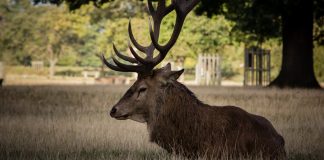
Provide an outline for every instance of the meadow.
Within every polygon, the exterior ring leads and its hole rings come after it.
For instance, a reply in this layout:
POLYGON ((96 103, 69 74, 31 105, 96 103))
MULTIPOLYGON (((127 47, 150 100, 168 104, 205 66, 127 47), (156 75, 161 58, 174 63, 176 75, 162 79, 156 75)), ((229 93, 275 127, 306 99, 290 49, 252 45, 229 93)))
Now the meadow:
MULTIPOLYGON (((128 86, 98 85, 94 86, 5 86, 0 89, 0 160, 21 159, 73 159, 77 160, 108 159, 183 159, 183 157, 167 153, 157 145, 149 142, 148 133, 145 125, 128 120, 120 121, 113 119, 108 116, 109 111, 127 89, 128 86)), ((324 159, 324 90, 276 89, 221 87, 190 87, 203 102, 214 105, 236 105, 252 113, 261 115, 270 120, 279 133, 283 135, 286 142, 286 148, 288 155, 288 159, 324 159)))

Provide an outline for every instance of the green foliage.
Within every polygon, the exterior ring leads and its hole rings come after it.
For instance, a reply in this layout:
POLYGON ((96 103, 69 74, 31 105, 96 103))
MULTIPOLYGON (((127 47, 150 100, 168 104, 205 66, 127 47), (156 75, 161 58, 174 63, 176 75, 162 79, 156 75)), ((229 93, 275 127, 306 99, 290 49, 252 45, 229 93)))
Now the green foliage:
MULTIPOLYGON (((313 33, 314 37, 314 40, 317 46, 324 46, 324 16, 320 18, 316 21, 315 20, 313 33)), ((324 1, 323 2, 324 4, 324 1)))
MULTIPOLYGON (((271 38, 280 37, 281 35, 282 14, 286 14, 288 15, 294 10, 304 9, 299 5, 302 0, 245 0, 241 1, 233 0, 201 0, 202 3, 196 8, 196 13, 201 14, 205 14, 209 17, 215 14, 220 14, 224 15, 228 19, 236 22, 234 29, 237 31, 241 31, 249 35, 247 40, 251 41, 252 40, 261 43, 265 42, 267 39, 271 38)), ((314 15, 315 21, 319 26, 323 25, 324 11, 324 0, 312 0, 314 3, 314 15)), ((323 33, 319 37, 321 40, 324 36, 323 33)))
POLYGON ((59 5, 63 3, 65 1, 68 5, 70 10, 74 10, 80 8, 82 5, 92 3, 96 6, 98 6, 98 7, 103 4, 107 2, 111 1, 113 0, 34 0, 32 1, 36 4, 43 3, 49 3, 59 5))
POLYGON ((232 77, 237 74, 233 69, 233 66, 231 65, 232 63, 228 61, 223 61, 221 66, 222 76, 223 78, 227 79, 232 77))
POLYGON ((323 63, 324 57, 324 46, 317 46, 316 48, 315 46, 314 53, 314 62, 315 74, 317 78, 318 81, 323 82, 324 82, 324 61, 323 63))
POLYGON ((30 67, 20 66, 17 66, 13 67, 8 67, 6 68, 6 72, 9 73, 17 75, 33 75, 46 76, 48 74, 48 70, 44 68, 45 69, 38 70, 34 68, 30 67))
POLYGON ((73 54, 67 54, 69 55, 65 55, 60 58, 57 63, 57 65, 62 66, 75 66, 77 61, 78 60, 77 55, 73 54))
MULTIPOLYGON (((222 16, 214 16, 210 19, 204 17, 200 17, 193 15, 195 14, 190 14, 183 29, 183 35, 179 38, 178 43, 182 43, 180 45, 186 44, 192 53, 189 54, 195 57, 195 54, 201 53, 222 54, 224 50, 224 46, 231 43, 230 35, 230 31, 232 30, 233 23, 227 20, 222 16)), ((187 54, 188 53, 182 53, 187 54)))
POLYGON ((98 67, 102 65, 101 61, 98 59, 100 58, 94 55, 86 55, 88 56, 84 56, 80 61, 80 66, 87 66, 94 67, 98 67))
MULTIPOLYGON (((22 6, 18 3, 11 7, 13 8, 18 8, 20 9, 1 10, 0 15, 5 15, 0 25, 1 32, 0 43, 0 48, 3 55, 13 55, 16 57, 17 61, 21 63, 25 56, 31 56, 35 60, 43 60, 58 59, 60 55, 64 54, 64 50, 74 50, 72 46, 76 40, 77 36, 82 27, 86 25, 86 17, 82 16, 76 16, 75 14, 69 13, 67 9, 63 6, 58 7, 49 5, 43 6, 32 6, 29 4, 22 6)), ((6 4, 2 4, 7 7, 11 6, 11 4, 6 4)), ((28 2, 27 0, 23 2, 28 2)))
MULTIPOLYGON (((60 5, 33 5, 27 0, 21 0, 16 3, 8 3, 8 1, 0 1, 0 49, 0 59, 15 65, 25 63, 26 58, 31 57, 32 60, 40 60, 47 61, 53 59, 57 59, 60 66, 71 66, 100 67, 102 64, 98 56, 99 54, 103 53, 108 57, 113 53, 112 48, 113 42, 122 53, 130 55, 127 47, 128 39, 127 27, 130 17, 135 38, 142 44, 147 45, 150 43, 148 24, 148 15, 145 6, 145 2, 134 0, 118 0, 107 3, 100 4, 100 8, 96 7, 98 1, 84 1, 86 4, 79 6, 77 10, 70 11, 71 7, 69 1, 65 3, 60 2, 60 5)), ((244 46, 257 45, 257 41, 261 39, 256 34, 267 31, 268 35, 263 35, 265 38, 262 46, 267 49, 271 49, 272 61, 272 79, 278 73, 281 62, 281 58, 282 46, 279 38, 270 38, 277 36, 277 32, 267 30, 276 30, 277 21, 272 24, 267 20, 262 22, 263 26, 257 25, 253 27, 266 27, 255 30, 247 26, 261 23, 261 17, 257 17, 253 20, 252 12, 258 4, 252 5, 252 1, 249 1, 245 4, 233 4, 229 1, 227 5, 222 5, 226 2, 220 1, 209 1, 203 0, 202 5, 196 9, 206 16, 198 16, 194 13, 190 13, 186 20, 179 38, 177 42, 165 59, 174 59, 178 56, 185 56, 185 62, 184 67, 187 69, 194 69, 198 54, 204 53, 213 54, 219 54, 222 58, 222 63, 223 75, 226 77, 231 77, 242 73, 243 57, 244 46), (239 15, 252 19, 253 22, 245 24, 243 20, 236 21, 239 15), (238 14, 240 8, 244 8, 244 14, 238 14), (213 13, 222 13, 225 15, 216 15, 213 13), (242 30, 244 26, 251 30, 242 30), (207 1, 211 5, 206 5, 207 1), (230 18, 236 22, 228 20, 230 18)), ((159 42, 164 43, 168 41, 173 30, 175 18, 175 13, 173 12, 163 20, 159 42)), ((319 80, 323 81, 323 71, 324 63, 323 50, 320 43, 316 43, 314 50, 315 60, 315 71, 319 80)), ((315 26, 314 35, 319 35, 319 40, 324 29, 320 22, 316 21, 315 26)), ((262 11, 264 16, 269 15, 270 9, 262 11)), ((267 0, 263 3, 267 3, 271 0, 267 0)))
POLYGON ((72 70, 68 69, 68 70, 57 71, 55 74, 55 75, 62 76, 71 76, 69 77, 73 76, 71 77, 77 77, 78 75, 78 77, 82 76, 82 71, 76 70, 72 70))
MULTIPOLYGON (((23 57, 31 54, 23 51, 24 47, 23 43, 24 44, 29 42, 30 38, 33 33, 29 28, 32 28, 33 24, 35 24, 35 20, 31 17, 26 17, 20 12, 25 5, 20 4, 22 3, 12 4, 5 1, 1 1, 0 4, 2 6, 0 9, 0 14, 1 18, 0 25, 1 32, 0 33, 0 45, 1 57, 7 58, 11 60, 14 59, 21 62, 23 57), (6 56, 6 54, 14 54, 14 58, 11 56, 6 56)), ((30 46, 29 49, 34 49, 34 47, 30 46)))
POLYGON ((226 18, 232 20, 236 22, 234 30, 242 31, 246 34, 250 34, 249 40, 252 40, 260 42, 264 42, 265 39, 280 36, 280 10, 277 6, 279 5, 277 0, 255 0, 257 1, 246 0, 242 2, 239 2, 235 0, 227 1, 222 0, 220 1, 206 0, 202 0, 201 5, 197 8, 196 13, 201 14, 205 12, 209 17, 215 14, 222 14, 226 16, 226 18))

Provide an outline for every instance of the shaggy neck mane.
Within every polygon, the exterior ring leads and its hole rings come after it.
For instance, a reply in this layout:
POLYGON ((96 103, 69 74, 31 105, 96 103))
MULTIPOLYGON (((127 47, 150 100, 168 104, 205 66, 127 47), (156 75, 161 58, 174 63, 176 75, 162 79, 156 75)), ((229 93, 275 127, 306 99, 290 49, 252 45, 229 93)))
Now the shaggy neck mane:
POLYGON ((184 145, 191 144, 187 147, 193 146, 197 146, 199 141, 196 137, 199 135, 198 130, 192 130, 200 125, 201 121, 200 119, 203 114, 200 111, 204 104, 196 98, 196 97, 189 89, 179 82, 174 81, 167 84, 167 85, 160 95, 161 95, 156 101, 156 105, 152 111, 150 115, 150 120, 147 122, 150 135, 150 141, 155 142, 167 150, 171 152, 173 148, 169 145, 173 143, 184 145), (181 144, 185 142, 189 142, 191 143, 181 144), (175 143, 174 140, 180 141, 175 143))
POLYGON ((156 121, 156 119, 160 119, 164 117, 164 118, 169 119, 176 118, 182 114, 191 115, 191 116, 195 116, 195 112, 197 111, 200 106, 205 105, 199 100, 197 98, 194 93, 190 91, 187 87, 180 83, 176 81, 174 81, 167 84, 166 84, 165 88, 160 95, 162 95, 156 99, 156 106, 152 114, 151 119, 152 121, 156 121))
POLYGON ((195 95, 192 91, 189 90, 186 86, 179 82, 175 81, 169 83, 165 90, 166 94, 162 94, 165 95, 164 100, 165 103, 169 103, 169 105, 181 107, 181 108, 187 106, 198 107, 198 106, 203 104, 195 95))

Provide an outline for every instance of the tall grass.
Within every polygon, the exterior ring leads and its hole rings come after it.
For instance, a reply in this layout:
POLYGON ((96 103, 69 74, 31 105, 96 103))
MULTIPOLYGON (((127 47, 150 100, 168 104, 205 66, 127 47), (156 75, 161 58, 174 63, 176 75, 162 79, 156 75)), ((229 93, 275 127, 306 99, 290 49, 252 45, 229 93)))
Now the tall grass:
MULTIPOLYGON (((8 86, 0 89, 0 159, 118 159, 184 159, 181 157, 167 153, 155 144, 149 142, 148 133, 145 125, 128 120, 124 121, 114 120, 108 116, 108 112, 126 90, 128 86, 38 86, 12 87, 8 86)), ((200 87, 190 87, 201 100, 211 105, 234 105, 239 106, 251 113, 262 115, 271 121, 277 130, 282 134, 285 139, 289 159, 324 159, 324 92, 320 90, 289 90, 242 88, 200 87)))

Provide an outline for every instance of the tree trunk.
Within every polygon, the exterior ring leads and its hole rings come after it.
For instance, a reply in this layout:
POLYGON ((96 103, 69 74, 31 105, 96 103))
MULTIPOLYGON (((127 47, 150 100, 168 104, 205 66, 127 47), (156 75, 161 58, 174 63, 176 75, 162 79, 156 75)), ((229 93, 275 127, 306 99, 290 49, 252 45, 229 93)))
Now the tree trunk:
MULTIPOLYGON (((99 78, 105 77, 104 76, 104 71, 105 67, 104 63, 101 63, 100 72, 99 78)), ((94 54, 100 59, 101 59, 101 55, 99 54, 94 54)))
POLYGON ((282 16, 282 27, 283 49, 282 63, 281 70, 278 76, 275 80, 270 83, 270 86, 284 87, 297 88, 318 88, 320 87, 315 77, 313 66, 313 0, 299 0, 297 5, 294 1, 289 1, 282 16))
POLYGON ((49 68, 49 78, 52 79, 54 77, 55 73, 55 68, 57 61, 57 59, 54 54, 52 46, 49 44, 47 46, 47 50, 49 53, 49 58, 48 60, 50 65, 49 68))
POLYGON ((49 76, 51 80, 54 76, 55 74, 55 68, 57 60, 53 59, 55 60, 49 60, 50 65, 49 72, 49 76))

